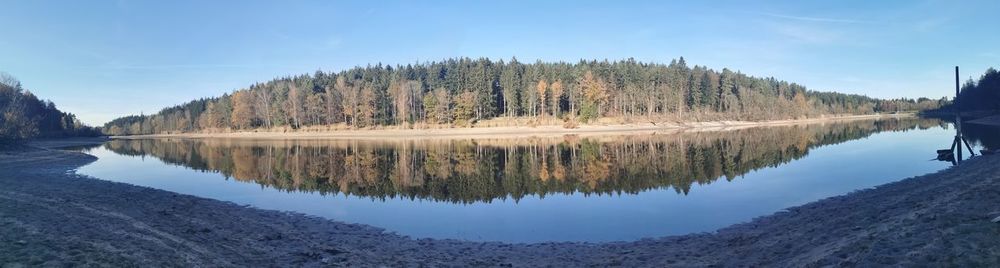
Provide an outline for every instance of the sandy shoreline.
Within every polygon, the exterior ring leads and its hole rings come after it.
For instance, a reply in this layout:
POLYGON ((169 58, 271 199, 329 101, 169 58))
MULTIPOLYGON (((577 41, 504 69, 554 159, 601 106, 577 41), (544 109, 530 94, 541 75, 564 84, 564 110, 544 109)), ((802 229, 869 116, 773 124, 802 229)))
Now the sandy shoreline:
POLYGON ((268 132, 264 131, 254 132, 210 133, 191 133, 120 136, 112 137, 118 139, 171 138, 242 138, 265 139, 384 139, 388 138, 399 139, 471 138, 488 136, 517 137, 575 135, 585 136, 592 135, 624 134, 650 132, 665 132, 669 133, 699 131, 720 131, 762 126, 780 126, 854 120, 863 120, 906 117, 911 117, 915 114, 881 114, 872 115, 833 116, 829 117, 754 122, 744 121, 721 121, 677 123, 647 123, 608 125, 582 125, 577 128, 571 129, 553 125, 540 126, 461 128, 423 129, 396 129, 320 131, 268 132))
MULTIPOLYGON (((1000 156, 984 156, 965 162, 961 166, 807 204, 710 233, 647 239, 632 242, 509 244, 407 238, 365 225, 349 224, 293 213, 255 209, 230 203, 91 178, 73 173, 76 168, 96 160, 92 155, 58 150, 38 149, 0 153, 0 265, 42 266, 90 265, 131 266, 446 266, 654 266, 883 266, 887 265, 976 266, 1000 262, 1000 226, 989 221, 1000 213, 1000 156)), ((60 146, 59 142, 48 142, 44 147, 60 146)))

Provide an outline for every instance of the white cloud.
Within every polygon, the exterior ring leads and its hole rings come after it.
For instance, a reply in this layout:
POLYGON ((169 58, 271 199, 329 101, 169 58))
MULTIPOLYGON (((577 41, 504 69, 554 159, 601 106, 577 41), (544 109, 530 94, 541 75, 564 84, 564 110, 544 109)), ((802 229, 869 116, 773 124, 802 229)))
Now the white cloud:
POLYGON ((868 24, 873 22, 869 21, 849 19, 833 18, 822 17, 800 16, 787 15, 770 13, 757 13, 760 15, 776 18, 791 20, 811 22, 839 23, 850 24, 868 24))
POLYGON ((821 44, 828 44, 833 43, 841 39, 841 34, 831 30, 803 25, 793 24, 772 24, 772 30, 779 34, 804 43, 821 44))

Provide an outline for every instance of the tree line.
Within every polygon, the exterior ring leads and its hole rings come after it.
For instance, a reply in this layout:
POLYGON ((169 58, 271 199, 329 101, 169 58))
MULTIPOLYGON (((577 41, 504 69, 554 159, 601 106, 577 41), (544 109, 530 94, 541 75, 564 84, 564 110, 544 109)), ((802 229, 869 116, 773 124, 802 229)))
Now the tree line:
POLYGON ((101 130, 83 124, 74 114, 59 111, 53 102, 40 99, 29 91, 23 88, 19 80, 9 74, 0 72, 0 143, 9 143, 37 137, 49 138, 54 137, 81 136, 94 136, 101 135, 101 130))
MULTIPOLYGON (((957 100, 962 111, 1000 111, 1000 72, 993 68, 988 68, 984 74, 977 80, 969 79, 961 86, 961 90, 957 98, 957 100)), ((941 110, 955 109, 950 106, 941 110)))
POLYGON ((529 195, 544 196, 552 194, 613 194, 636 193, 652 189, 671 188, 681 194, 687 194, 694 184, 710 184, 721 178, 732 180, 757 169, 772 167, 806 156, 812 148, 868 137, 874 133, 943 126, 944 122, 935 119, 901 118, 766 128, 753 128, 722 132, 701 132, 664 135, 642 135, 583 137, 572 136, 528 139, 414 140, 375 141, 341 140, 265 141, 204 139, 158 139, 114 140, 104 145, 109 150, 126 155, 155 157, 167 163, 204 171, 217 172, 235 180, 254 183, 284 191, 299 191, 362 196, 374 199, 397 198, 421 199, 459 203, 489 202, 509 198, 517 200, 529 195))
POLYGON ((787 119, 832 114, 866 114, 936 108, 940 102, 927 99, 877 99, 861 95, 811 91, 803 86, 769 77, 755 77, 727 69, 716 71, 703 66, 689 67, 683 57, 666 64, 639 62, 633 59, 614 61, 545 62, 521 63, 517 59, 494 61, 484 58, 458 58, 435 62, 393 66, 379 64, 333 72, 318 71, 313 74, 278 78, 214 98, 201 99, 164 109, 155 114, 121 117, 104 125, 105 134, 120 135, 286 128, 296 129, 314 126, 335 126, 349 128, 392 126, 404 127, 467 126, 479 123, 533 124, 564 121, 569 128, 577 122, 600 120, 619 123, 638 122, 787 119))

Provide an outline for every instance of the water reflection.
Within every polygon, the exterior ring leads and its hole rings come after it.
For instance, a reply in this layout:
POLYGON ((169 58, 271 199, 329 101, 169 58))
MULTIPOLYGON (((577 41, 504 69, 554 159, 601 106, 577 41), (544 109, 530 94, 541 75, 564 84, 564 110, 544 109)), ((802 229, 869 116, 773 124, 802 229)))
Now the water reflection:
MULTIPOLYGON (((995 150, 1000 147, 1000 127, 985 125, 964 123, 964 121, 959 121, 960 127, 955 127, 955 136, 949 148, 939 149, 936 150, 937 155, 936 160, 940 161, 949 162, 953 165, 958 165, 966 158, 963 156, 974 157, 978 154, 986 154, 987 151, 995 150), (981 152, 977 152, 973 149, 973 145, 983 149, 981 152), (963 149, 967 149, 966 153, 963 153, 963 149)), ((954 127, 956 122, 950 118, 945 118, 954 127)))
POLYGON ((991 150, 996 150, 1000 149, 1000 127, 976 124, 963 123, 962 128, 963 136, 971 143, 976 146, 991 150))
POLYGON ((669 188, 680 194, 687 194, 694 184, 709 184, 721 178, 732 180, 757 169, 777 166, 805 156, 812 148, 863 138, 882 131, 898 131, 944 126, 944 122, 934 119, 905 118, 898 119, 844 122, 784 127, 749 128, 731 131, 617 136, 573 136, 506 139, 392 140, 386 141, 330 140, 265 141, 208 139, 115 140, 105 144, 106 148, 118 154, 155 157, 165 162, 203 171, 219 172, 227 177, 281 190, 351 195, 379 199, 403 197, 413 199, 466 203, 487 202, 511 198, 516 201, 531 195, 544 196, 557 193, 610 194, 636 193, 652 189, 669 188))

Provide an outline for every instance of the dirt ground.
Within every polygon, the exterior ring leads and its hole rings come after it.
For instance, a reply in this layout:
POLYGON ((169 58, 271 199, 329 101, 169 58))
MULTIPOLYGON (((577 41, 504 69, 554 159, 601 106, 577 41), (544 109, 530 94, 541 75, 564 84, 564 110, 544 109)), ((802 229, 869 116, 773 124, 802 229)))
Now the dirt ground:
MULTIPOLYGON (((1000 264, 1000 224, 989 221, 1000 214, 1000 156, 985 156, 964 162, 961 166, 799 206, 714 232, 612 243, 562 243, 512 244, 405 238, 371 226, 344 223, 294 213, 256 209, 229 203, 77 175, 73 170, 96 159, 81 153, 26 146, 23 150, 0 151, 0 267, 35 266, 271 266, 406 266, 504 266, 593 267, 620 266, 733 266, 798 267, 839 266, 986 266, 1000 264)), ((44 146, 50 148, 61 144, 52 141, 44 146)))

